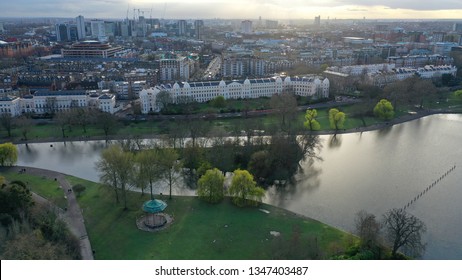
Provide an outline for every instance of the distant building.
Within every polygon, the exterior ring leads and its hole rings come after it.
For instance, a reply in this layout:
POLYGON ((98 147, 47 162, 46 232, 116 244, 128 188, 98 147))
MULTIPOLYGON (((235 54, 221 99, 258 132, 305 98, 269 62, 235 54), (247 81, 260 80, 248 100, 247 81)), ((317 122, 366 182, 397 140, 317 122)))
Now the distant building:
POLYGON ((106 30, 105 22, 101 20, 93 20, 90 22, 91 26, 91 34, 92 38, 96 39, 100 41, 107 41, 106 30))
POLYGON ((445 55, 445 56, 450 54, 452 47, 460 46, 459 45, 458 43, 448 42, 438 42, 440 43, 436 43, 434 47, 434 53, 437 54, 441 55, 445 55))
POLYGON ((84 40, 86 37, 85 21, 83 16, 81 15, 80 15, 76 17, 76 21, 77 29, 78 40, 84 40))
POLYGON ((436 54, 434 55, 421 55, 399 56, 392 56, 387 58, 387 63, 392 63, 396 65, 396 67, 415 67, 413 68, 423 67, 426 65, 437 65, 435 66, 444 65, 452 65, 454 61, 452 57, 436 54))
POLYGON ((60 24, 56 24, 55 29, 56 34, 58 43, 59 42, 67 41, 71 40, 68 37, 67 24, 62 23, 60 24))
POLYGON ((277 29, 278 27, 278 21, 272 20, 266 20, 266 28, 269 29, 277 29))
POLYGON ((31 42, 25 41, 6 42, 0 40, 0 57, 8 57, 25 56, 29 55, 33 52, 33 48, 31 42))
POLYGON ((252 25, 252 21, 248 20, 245 20, 241 22, 241 33, 246 34, 251 34, 253 31, 252 25))
POLYGON ((454 23, 453 27, 453 31, 458 32, 462 32, 462 22, 456 22, 458 23, 454 23))
POLYGON ((178 36, 185 36, 186 34, 187 23, 186 20, 179 20, 178 23, 178 36))
POLYGON ((170 58, 160 59, 159 62, 160 79, 165 82, 168 81, 173 81, 180 80, 185 81, 189 79, 190 75, 189 66, 189 62, 187 57, 179 57, 177 58, 170 58))
POLYGON ((320 15, 318 16, 316 16, 314 20, 314 25, 316 26, 320 26, 321 20, 320 15))
POLYGON ((323 98, 328 97, 330 84, 328 78, 324 79, 313 76, 308 77, 279 77, 255 79, 248 79, 237 81, 216 81, 186 82, 180 83, 161 85, 148 89, 142 90, 139 95, 140 95, 141 110, 144 115, 153 112, 158 112, 160 109, 156 101, 157 94, 162 91, 169 92, 175 103, 182 99, 180 98, 189 97, 198 102, 206 102, 218 96, 222 96, 227 99, 270 97, 275 94, 280 94, 285 90, 292 89, 295 95, 305 96, 309 96, 317 98, 323 98))
POLYGON ((82 42, 75 43, 68 48, 63 48, 61 51, 63 57, 71 57, 90 58, 94 57, 103 58, 114 57, 117 53, 122 51, 124 49, 121 47, 115 47, 110 45, 106 43, 102 43, 98 41, 87 40, 82 42))
POLYGON ((196 20, 194 21, 195 35, 196 39, 201 40, 203 39, 203 32, 204 24, 203 20, 196 20))
POLYGON ((432 42, 444 42, 446 34, 446 32, 433 32, 432 38, 432 42))

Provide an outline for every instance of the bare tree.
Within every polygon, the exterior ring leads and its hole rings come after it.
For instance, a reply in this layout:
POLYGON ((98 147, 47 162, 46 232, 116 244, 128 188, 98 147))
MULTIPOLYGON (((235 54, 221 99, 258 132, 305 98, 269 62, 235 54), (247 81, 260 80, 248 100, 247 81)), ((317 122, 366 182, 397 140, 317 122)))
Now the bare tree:
POLYGON ((285 129, 290 128, 290 123, 296 115, 297 109, 297 101, 294 94, 288 92, 284 92, 281 94, 275 94, 271 97, 270 104, 271 108, 275 109, 282 118, 281 123, 281 128, 285 129))
POLYGON ((361 241, 361 247, 371 248, 375 247, 378 243, 378 238, 380 230, 380 223, 376 219, 375 215, 369 213, 361 209, 356 215, 355 224, 356 229, 356 233, 359 237, 361 241))
POLYGON ((28 139, 28 135, 32 128, 32 120, 27 117, 27 116, 24 115, 16 119, 16 126, 20 128, 21 134, 23 136, 23 140, 27 141, 28 139))
POLYGON ((426 232, 426 227, 423 222, 414 216, 408 213, 403 209, 399 209, 393 208, 383 215, 383 223, 385 231, 385 237, 392 247, 392 257, 396 259, 398 250, 403 249, 408 254, 412 256, 419 256, 425 251, 425 245, 422 240, 422 234, 426 232))
POLYGON ((13 127, 14 121, 13 123, 13 118, 10 113, 2 113, 0 116, 0 123, 3 127, 7 131, 8 137, 11 137, 11 131, 13 127))

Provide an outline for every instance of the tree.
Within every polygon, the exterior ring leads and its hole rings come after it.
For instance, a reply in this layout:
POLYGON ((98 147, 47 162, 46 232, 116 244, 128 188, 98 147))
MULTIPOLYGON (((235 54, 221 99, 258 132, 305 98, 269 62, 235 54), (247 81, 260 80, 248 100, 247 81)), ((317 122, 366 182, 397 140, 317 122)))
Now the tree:
POLYGON ((381 99, 376 105, 373 110, 375 116, 383 120, 389 120, 393 119, 394 115, 394 109, 392 105, 389 101, 385 99, 381 99))
POLYGON ((226 102, 224 97, 222 96, 218 96, 216 97, 210 101, 211 106, 215 107, 216 108, 224 108, 226 106, 226 102))
POLYGON ((231 185, 228 191, 229 194, 232 198, 233 203, 241 207, 247 205, 257 205, 262 199, 265 194, 265 190, 257 186, 252 175, 246 170, 237 169, 233 172, 234 174, 231 185))
POLYGON ((117 121, 115 116, 109 113, 105 112, 99 112, 97 118, 96 122, 98 127, 99 127, 104 131, 106 138, 107 138, 109 134, 113 132, 117 126, 117 121))
POLYGON ((11 132, 14 123, 13 118, 10 113, 2 113, 0 116, 0 123, 7 132, 8 137, 11 137, 11 132))
POLYGON ((275 94, 271 97, 270 104, 271 108, 275 109, 282 119, 281 127, 284 128, 288 125, 290 126, 290 123, 286 123, 286 120, 292 120, 296 114, 297 110, 297 102, 294 94, 288 92, 284 92, 280 94, 275 94))
POLYGON ((223 187, 225 178, 222 172, 215 168, 213 169, 207 170, 205 174, 199 179, 198 184, 197 195, 202 199, 210 203, 216 203, 222 200, 224 196, 224 191, 223 187))
POLYGON ((269 175, 272 170, 271 167, 271 158, 269 152, 266 150, 261 150, 263 151, 258 151, 252 154, 248 164, 248 168, 251 173, 256 177, 258 181, 264 181, 269 175))
MULTIPOLYGON (((29 190, 25 185, 25 184, 19 181, 15 181, 7 185, 2 185, 0 188, 0 213, 5 214, 12 218, 17 220, 20 219, 22 214, 27 214, 29 210, 34 204, 32 198, 32 194, 29 190)), ((2 225, 8 225, 12 220, 2 218, 2 225)))
POLYGON ((172 197, 172 185, 179 179, 180 175, 179 173, 181 168, 181 164, 178 160, 179 156, 175 150, 168 148, 159 150, 159 177, 163 180, 168 183, 169 187, 169 199, 173 198, 172 197))
POLYGON ((101 181, 109 185, 114 189, 116 197, 117 204, 119 201, 118 189, 120 189, 124 205, 124 209, 127 209, 127 192, 131 182, 132 182, 134 159, 133 154, 125 151, 118 145, 112 145, 102 151, 100 160, 97 162, 96 166, 100 174, 101 181))
POLYGON ((4 144, 0 144, 0 166, 11 166, 15 164, 17 160, 18 157, 18 153, 17 148, 14 144, 10 143, 2 143, 4 144))
POLYGON ((166 113, 170 112, 169 111, 169 105, 172 104, 173 104, 173 99, 168 91, 161 91, 157 94, 156 99, 156 105, 160 108, 161 112, 166 113))
POLYGON ((345 113, 342 112, 337 109, 333 108, 329 110, 329 117, 330 127, 333 129, 338 130, 343 128, 346 117, 345 113))
POLYGON ((16 126, 20 128, 21 134, 23 136, 23 140, 26 141, 28 140, 28 135, 31 130, 32 126, 32 121, 26 116, 24 115, 16 119, 16 126))
POLYGON ((356 229, 356 233, 359 237, 361 242, 361 247, 368 248, 372 248, 376 246, 378 241, 378 238, 380 230, 380 223, 376 219, 375 215, 366 212, 366 211, 362 210, 356 214, 355 225, 356 229))
POLYGON ((75 192, 78 197, 86 190, 86 187, 81 184, 76 184, 78 185, 74 185, 72 188, 74 192, 75 192))
POLYGON ((454 96, 460 98, 462 98, 462 90, 458 90, 454 92, 454 96))
POLYGON ((403 209, 396 209, 396 208, 388 211, 383 217, 383 222, 385 230, 385 237, 392 247, 392 257, 396 259, 398 250, 403 249, 408 253, 414 256, 420 256, 425 249, 425 245, 422 240, 422 234, 426 232, 426 227, 423 222, 414 216, 408 213, 403 209))
POLYGON ((66 137, 65 132, 65 131, 67 127, 70 131, 71 124, 72 126, 73 119, 71 111, 65 111, 64 110, 57 112, 53 117, 53 118, 60 128, 62 133, 62 137, 64 138, 66 137))
POLYGON ((304 126, 310 130, 311 131, 320 130, 321 127, 319 123, 316 119, 317 115, 317 110, 315 109, 311 109, 306 110, 304 126))
POLYGON ((149 149, 141 152, 136 155, 135 160, 139 168, 139 175, 141 181, 149 184, 151 200, 154 199, 153 194, 153 183, 160 177, 159 156, 159 152, 154 149, 149 149))

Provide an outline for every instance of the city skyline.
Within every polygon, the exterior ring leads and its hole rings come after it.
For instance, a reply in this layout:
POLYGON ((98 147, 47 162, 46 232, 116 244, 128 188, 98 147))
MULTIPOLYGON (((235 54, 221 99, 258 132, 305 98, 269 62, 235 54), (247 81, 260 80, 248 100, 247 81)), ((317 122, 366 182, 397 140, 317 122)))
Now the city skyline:
POLYGON ((462 2, 455 0, 447 0, 427 2, 422 2, 417 0, 405 1, 393 0, 389 1, 367 0, 291 0, 283 2, 272 0, 237 0, 232 2, 221 0, 197 0, 193 1, 179 0, 172 2, 156 0, 79 0, 62 1, 52 0, 19 0, 2 3, 3 8, 0 13, 0 17, 74 17, 81 14, 87 18, 120 18, 133 17, 134 9, 137 13, 146 17, 172 19, 183 18, 187 19, 202 18, 220 18, 224 19, 243 18, 255 19, 261 17, 265 19, 308 19, 320 15, 322 20, 331 19, 353 19, 357 18, 378 19, 461 19, 462 9, 462 2))

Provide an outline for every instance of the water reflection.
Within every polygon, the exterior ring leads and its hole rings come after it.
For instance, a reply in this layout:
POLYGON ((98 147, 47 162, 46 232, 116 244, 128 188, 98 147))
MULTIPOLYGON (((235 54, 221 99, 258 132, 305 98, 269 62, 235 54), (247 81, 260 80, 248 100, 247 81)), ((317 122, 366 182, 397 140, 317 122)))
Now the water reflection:
POLYGON ((342 143, 342 135, 338 134, 336 134, 329 136, 328 145, 328 147, 331 149, 335 149, 340 148, 340 147, 342 143))
POLYGON ((288 205, 292 204, 295 198, 303 197, 312 193, 316 191, 320 186, 321 181, 320 176, 322 172, 321 168, 315 167, 313 160, 309 160, 303 163, 302 162, 302 167, 292 180, 286 184, 277 185, 275 184, 271 186, 267 189, 267 195, 265 202, 273 205, 277 205, 283 208, 287 208, 288 205))

